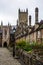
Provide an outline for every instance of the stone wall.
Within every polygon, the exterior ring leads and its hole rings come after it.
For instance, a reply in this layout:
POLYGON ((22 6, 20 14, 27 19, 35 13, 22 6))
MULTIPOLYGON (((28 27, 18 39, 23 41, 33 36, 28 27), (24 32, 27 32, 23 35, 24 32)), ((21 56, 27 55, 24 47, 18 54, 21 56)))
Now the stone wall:
POLYGON ((29 54, 25 51, 24 51, 21 49, 16 49, 16 54, 18 57, 18 59, 19 57, 21 61, 26 65, 43 65, 43 63, 39 58, 37 54, 36 55, 34 54, 29 54))

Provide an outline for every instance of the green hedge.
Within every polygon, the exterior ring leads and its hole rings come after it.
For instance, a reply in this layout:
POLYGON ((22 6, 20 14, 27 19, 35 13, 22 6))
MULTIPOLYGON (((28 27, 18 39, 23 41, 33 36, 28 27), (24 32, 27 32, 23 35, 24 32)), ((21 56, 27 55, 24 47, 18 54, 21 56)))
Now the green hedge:
POLYGON ((16 48, 22 48, 22 49, 26 46, 26 42, 25 41, 21 41, 17 44, 16 48))
POLYGON ((24 41, 20 41, 17 45, 16 48, 18 48, 16 49, 21 48, 26 51, 30 51, 36 49, 43 49, 43 44, 40 44, 33 42, 31 44, 28 42, 24 41))

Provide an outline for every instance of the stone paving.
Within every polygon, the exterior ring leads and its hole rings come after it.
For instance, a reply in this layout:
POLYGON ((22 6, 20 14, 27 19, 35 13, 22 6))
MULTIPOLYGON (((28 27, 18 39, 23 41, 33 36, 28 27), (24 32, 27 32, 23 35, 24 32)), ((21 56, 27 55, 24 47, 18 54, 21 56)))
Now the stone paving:
POLYGON ((18 60, 13 58, 11 54, 7 48, 0 48, 0 65, 21 65, 18 60))

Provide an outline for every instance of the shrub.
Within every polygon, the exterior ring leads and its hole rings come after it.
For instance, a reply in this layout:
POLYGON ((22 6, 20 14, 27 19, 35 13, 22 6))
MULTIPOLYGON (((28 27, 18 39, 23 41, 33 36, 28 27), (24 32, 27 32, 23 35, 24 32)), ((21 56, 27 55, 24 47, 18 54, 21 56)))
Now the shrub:
POLYGON ((37 43, 34 42, 32 45, 32 48, 35 49, 43 49, 43 44, 39 43, 41 44, 37 43))
POLYGON ((16 45, 16 46, 17 51, 20 47, 21 46, 16 45))
POLYGON ((35 42, 32 42, 31 44, 28 42, 24 41, 20 41, 17 45, 17 48, 21 48, 26 51, 30 51, 36 49, 43 49, 43 44, 39 44, 35 42))
POLYGON ((25 51, 29 51, 33 49, 29 46, 27 44, 24 48, 25 51))
POLYGON ((20 47, 18 48, 22 48, 23 49, 26 44, 26 42, 25 41, 21 41, 16 45, 20 47))

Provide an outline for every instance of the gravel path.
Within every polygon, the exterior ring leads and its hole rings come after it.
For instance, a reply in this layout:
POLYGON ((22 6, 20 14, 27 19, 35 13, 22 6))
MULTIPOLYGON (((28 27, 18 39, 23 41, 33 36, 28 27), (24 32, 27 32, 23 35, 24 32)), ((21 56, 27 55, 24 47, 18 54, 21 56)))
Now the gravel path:
POLYGON ((20 62, 16 60, 18 59, 14 59, 10 53, 8 49, 4 48, 0 48, 0 65, 22 65, 19 63, 20 62))

